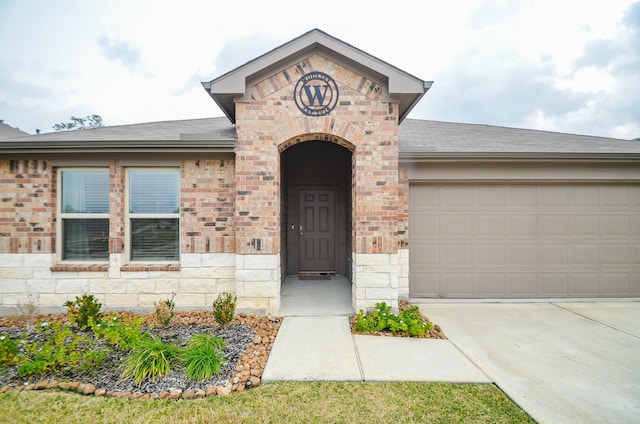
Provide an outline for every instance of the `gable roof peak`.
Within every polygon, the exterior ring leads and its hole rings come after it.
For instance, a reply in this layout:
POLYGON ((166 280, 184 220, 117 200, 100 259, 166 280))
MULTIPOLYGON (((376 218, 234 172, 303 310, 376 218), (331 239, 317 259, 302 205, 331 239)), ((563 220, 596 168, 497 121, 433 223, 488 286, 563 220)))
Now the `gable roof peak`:
POLYGON ((398 102, 401 122, 431 86, 432 82, 424 81, 317 28, 315 28, 208 82, 202 82, 203 86, 231 122, 235 124, 235 102, 240 101, 250 101, 249 89, 252 83, 274 72, 292 65, 315 53, 319 53, 338 63, 374 79, 385 88, 385 101, 398 102))

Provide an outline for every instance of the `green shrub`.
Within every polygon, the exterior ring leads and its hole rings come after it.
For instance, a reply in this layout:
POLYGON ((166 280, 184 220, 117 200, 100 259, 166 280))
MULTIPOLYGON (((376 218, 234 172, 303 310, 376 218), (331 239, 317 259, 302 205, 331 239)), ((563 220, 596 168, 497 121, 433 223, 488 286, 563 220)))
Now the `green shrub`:
POLYGON ((108 352, 98 348, 95 341, 86 335, 73 332, 70 326, 57 323, 50 325, 44 323, 37 328, 38 333, 43 335, 43 341, 27 341, 25 335, 20 341, 22 352, 17 355, 16 362, 18 369, 18 374, 22 376, 41 375, 51 370, 58 369, 88 369, 98 365, 106 358, 108 352), (86 352, 92 352, 88 357, 86 352))
POLYGON ((170 298, 160 301, 154 303, 155 307, 155 314, 156 320, 161 327, 166 327, 170 324, 172 319, 175 315, 174 308, 175 308, 175 304, 173 300, 175 297, 176 293, 172 293, 172 295, 170 298))
POLYGON ((67 313, 69 320, 77 325, 82 329, 90 328, 92 324, 99 323, 102 318, 101 308, 102 306, 93 295, 84 294, 84 295, 76 297, 75 301, 68 301, 63 305, 68 308, 67 313))
POLYGON ((185 374, 187 378, 195 381, 199 381, 211 378, 214 375, 220 373, 221 369, 225 362, 225 359, 222 352, 226 344, 222 339, 208 334, 199 334, 191 337, 184 353, 185 374))
POLYGON ((117 316, 113 315, 92 326, 92 330, 96 337, 108 340, 114 346, 124 351, 132 350, 136 346, 149 339, 148 333, 143 333, 141 329, 144 322, 144 318, 138 316, 130 318, 120 319, 117 316))
POLYGON ((391 307, 384 302, 376 304, 375 308, 366 314, 363 310, 360 310, 355 319, 354 328, 358 331, 363 333, 388 331, 394 333, 406 333, 411 336, 416 337, 424 336, 425 332, 433 328, 433 324, 422 317, 417 306, 412 306, 406 309, 397 315, 391 312, 391 307))
POLYGON ((168 374, 170 371, 172 361, 179 357, 181 350, 179 347, 173 344, 167 344, 156 338, 150 338, 143 341, 131 351, 131 353, 123 360, 123 367, 122 378, 127 379, 132 378, 136 383, 140 385, 146 380, 154 380, 158 377, 168 374))
POLYGON ((224 326, 232 322, 234 318, 237 299, 237 297, 227 292, 221 292, 213 303, 213 312, 215 320, 221 325, 224 326))
POLYGON ((18 341, 10 338, 7 334, 0 334, 0 367, 9 366, 14 365, 17 361, 19 351, 18 346, 18 341))

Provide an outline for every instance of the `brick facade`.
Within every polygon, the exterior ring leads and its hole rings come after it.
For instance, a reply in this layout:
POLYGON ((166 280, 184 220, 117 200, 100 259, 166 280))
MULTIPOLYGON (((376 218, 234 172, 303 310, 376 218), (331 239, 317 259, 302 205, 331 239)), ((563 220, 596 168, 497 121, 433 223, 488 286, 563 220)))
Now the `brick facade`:
POLYGON ((51 253, 55 244, 55 208, 54 204, 55 194, 55 182, 54 173, 47 161, 37 160, 0 160, 0 185, 1 189, 0 218, 0 252, 15 253, 51 253))
POLYGON ((279 203, 272 200, 279 198, 279 154, 282 150, 277 147, 283 144, 288 147, 301 138, 313 134, 312 139, 323 139, 328 136, 329 141, 348 146, 353 150, 353 215, 354 251, 358 253, 397 253, 398 245, 398 110, 395 104, 381 102, 382 88, 375 83, 317 54, 294 65, 251 87, 252 103, 240 103, 236 106, 238 138, 236 161, 237 207, 238 253, 279 253, 279 203), (338 84, 340 92, 339 103, 329 116, 318 117, 303 116, 296 106, 293 97, 293 86, 303 74, 315 70, 330 72, 338 84), (260 251, 256 248, 259 239, 260 251))
MULTIPOLYGON (((381 300, 397 308, 399 297, 408 295, 408 238, 407 175, 398 171, 398 142, 399 104, 388 98, 387 87, 319 53, 310 54, 247 87, 248 97, 235 103, 236 144, 235 159, 191 159, 171 160, 180 170, 180 263, 162 264, 128 263, 126 248, 126 170, 130 162, 103 155, 95 155, 110 171, 109 228, 109 263, 61 263, 56 254, 56 169, 46 160, 1 160, 2 202, 0 213, 0 308, 26 302, 30 293, 38 293, 41 306, 55 308, 79 294, 92 293, 107 307, 147 307, 175 292, 177 306, 199 308, 208 306, 220 291, 237 293, 239 309, 276 314, 280 306, 283 256, 288 247, 283 237, 283 177, 281 173, 281 153, 296 144, 317 141, 339 144, 351 152, 351 192, 345 198, 352 216, 338 228, 350 228, 351 233, 342 237, 348 244, 348 274, 352 276, 353 309, 372 307, 381 300), (329 115, 308 117, 297 108, 293 89, 301 77, 311 71, 325 72, 338 84, 339 100, 329 115)), ((156 162, 153 156, 135 161, 136 167, 153 166, 156 162)))

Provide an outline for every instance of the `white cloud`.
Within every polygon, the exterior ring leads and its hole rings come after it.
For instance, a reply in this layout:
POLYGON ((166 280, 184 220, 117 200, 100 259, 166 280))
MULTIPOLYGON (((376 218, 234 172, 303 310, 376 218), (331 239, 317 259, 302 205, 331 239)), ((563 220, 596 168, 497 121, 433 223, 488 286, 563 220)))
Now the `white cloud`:
POLYGON ((626 0, 599 2, 539 0, 516 2, 509 0, 467 0, 452 2, 397 1, 391 6, 329 0, 314 5, 289 1, 248 1, 223 7, 217 2, 198 0, 173 1, 105 0, 98 2, 63 0, 52 2, 8 0, 0 4, 0 116, 5 122, 31 132, 38 128, 49 130, 54 123, 67 120, 70 115, 83 116, 94 113, 102 115, 107 124, 114 124, 222 115, 200 84, 316 27, 356 47, 425 80, 436 80, 432 90, 413 111, 410 117, 540 128, 597 135, 628 136, 637 131, 640 109, 628 93, 640 90, 637 70, 640 65, 639 4, 626 0))

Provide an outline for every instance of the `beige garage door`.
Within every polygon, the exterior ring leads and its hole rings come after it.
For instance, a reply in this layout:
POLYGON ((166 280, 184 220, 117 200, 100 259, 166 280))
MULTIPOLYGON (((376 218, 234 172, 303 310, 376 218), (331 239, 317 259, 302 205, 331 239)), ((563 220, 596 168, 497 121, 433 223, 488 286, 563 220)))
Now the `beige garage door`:
POLYGON ((410 189, 410 296, 417 297, 479 298, 589 297, 623 297, 640 295, 640 184, 411 184, 410 189))

